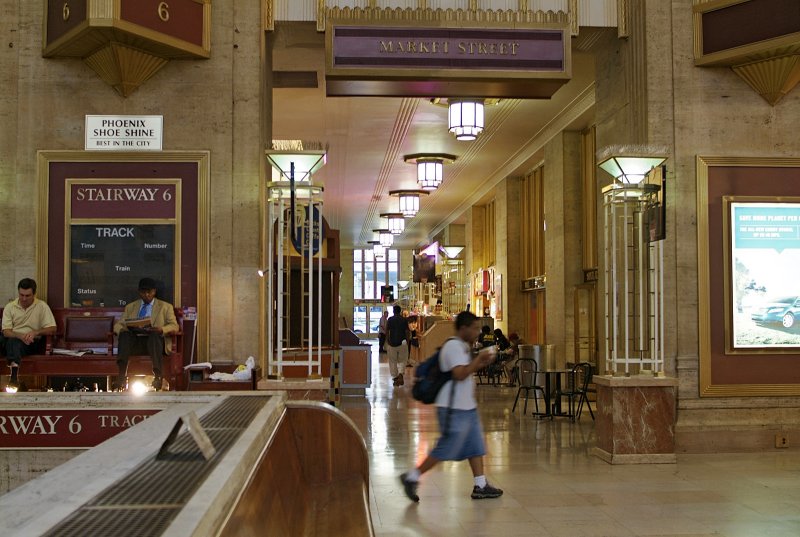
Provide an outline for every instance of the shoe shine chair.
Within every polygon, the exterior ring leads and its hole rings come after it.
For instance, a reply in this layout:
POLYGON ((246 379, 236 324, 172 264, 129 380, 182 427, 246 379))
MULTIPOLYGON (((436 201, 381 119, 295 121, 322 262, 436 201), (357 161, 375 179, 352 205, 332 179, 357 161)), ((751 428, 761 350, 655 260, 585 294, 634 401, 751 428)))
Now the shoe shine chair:
POLYGON ((539 410, 538 405, 538 400, 536 396, 537 391, 541 392, 543 399, 545 395, 545 391, 543 387, 536 384, 536 379, 538 370, 538 366, 536 360, 531 358, 520 358, 517 363, 519 386, 512 409, 512 413, 515 411, 520 395, 524 390, 525 394, 525 400, 523 413, 527 413, 527 408, 528 398, 531 391, 534 393, 535 411, 538 415, 539 410))

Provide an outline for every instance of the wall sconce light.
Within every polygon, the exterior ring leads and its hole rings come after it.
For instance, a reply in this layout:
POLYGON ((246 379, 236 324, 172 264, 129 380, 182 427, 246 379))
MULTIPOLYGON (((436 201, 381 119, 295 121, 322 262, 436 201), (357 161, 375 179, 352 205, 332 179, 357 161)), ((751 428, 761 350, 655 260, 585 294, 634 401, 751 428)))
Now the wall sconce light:
POLYGON ((256 272, 258 276, 262 278, 266 276, 267 274, 267 269, 263 268, 261 268, 256 271, 256 272))
POLYGON ((397 281, 399 289, 403 289, 406 288, 409 284, 410 282, 406 280, 399 280, 397 281))
POLYGON ((298 140, 273 140, 272 149, 266 151, 267 158, 273 169, 280 173, 279 181, 290 180, 299 182, 310 181, 312 175, 318 171, 326 162, 326 150, 322 148, 320 142, 305 142, 298 140), (308 149, 311 145, 314 149, 308 149))
POLYGON ((449 260, 455 258, 463 251, 464 247, 462 246, 445 246, 440 248, 449 260))
POLYGON ((429 195, 429 192, 424 190, 396 190, 388 192, 390 196, 399 196, 399 212, 403 214, 406 218, 410 218, 414 216, 419 212, 420 202, 420 195, 429 195))
POLYGON ((405 216, 401 213, 383 213, 379 215, 382 218, 386 218, 387 220, 389 230, 392 234, 397 235, 402 234, 405 228, 405 216))
POLYGON ((484 130, 484 103, 482 99, 448 99, 448 130, 460 141, 470 141, 475 140, 480 133, 484 130))
POLYGON ((624 184, 638 184, 642 182, 649 171, 666 161, 668 149, 662 146, 649 146, 619 145, 606 147, 597 154, 598 166, 612 176, 617 181, 624 184))
POLYGON ((435 190, 443 183, 443 165, 451 163, 456 160, 456 156, 445 154, 415 154, 404 156, 404 162, 416 164, 417 168, 417 181, 421 189, 428 191, 435 190))
POLYGON ((379 237, 380 244, 387 248, 392 247, 394 239, 394 235, 387 229, 374 229, 373 232, 377 233, 379 237))

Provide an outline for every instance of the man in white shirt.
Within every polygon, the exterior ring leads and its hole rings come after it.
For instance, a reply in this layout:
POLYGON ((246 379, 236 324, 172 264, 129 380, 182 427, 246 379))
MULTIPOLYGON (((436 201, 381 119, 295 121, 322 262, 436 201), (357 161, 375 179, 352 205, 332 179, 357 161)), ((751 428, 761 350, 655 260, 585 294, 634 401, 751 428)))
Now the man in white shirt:
POLYGON ((3 310, 2 329, 7 361, 11 370, 10 385, 16 385, 18 381, 18 367, 20 362, 25 355, 45 353, 45 336, 55 334, 56 330, 56 323, 52 312, 46 303, 36 298, 36 282, 30 278, 23 278, 18 285, 18 299, 8 304, 3 310))
POLYGON ((470 350, 480 334, 481 324, 475 314, 465 311, 458 314, 455 321, 457 337, 449 339, 441 348, 439 355, 441 371, 452 371, 452 379, 441 388, 435 402, 441 435, 435 447, 421 464, 400 476, 406 495, 414 502, 420 501, 416 491, 420 476, 444 460, 468 460, 474 477, 474 486, 471 495, 473 499, 496 498, 502 495, 503 491, 489 484, 484 474, 483 458, 486 452, 482 428, 477 411, 473 374, 492 363, 496 356, 496 347, 486 347, 473 357, 470 350))

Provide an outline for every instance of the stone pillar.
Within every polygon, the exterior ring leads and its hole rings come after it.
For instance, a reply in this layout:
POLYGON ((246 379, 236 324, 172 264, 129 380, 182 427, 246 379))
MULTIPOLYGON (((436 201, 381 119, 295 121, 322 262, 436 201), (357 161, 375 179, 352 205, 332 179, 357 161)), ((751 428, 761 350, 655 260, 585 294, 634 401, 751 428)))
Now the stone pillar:
POLYGON ((676 463, 675 436, 677 379, 646 376, 620 377, 603 376, 593 376, 597 389, 597 402, 596 425, 597 446, 591 453, 611 464, 676 463))
POLYGON ((544 192, 545 234, 546 314, 547 321, 545 343, 556 345, 557 364, 574 360, 574 316, 573 297, 574 287, 582 282, 581 244, 582 224, 578 209, 581 205, 581 138, 579 132, 561 132, 548 143, 545 149, 544 192))

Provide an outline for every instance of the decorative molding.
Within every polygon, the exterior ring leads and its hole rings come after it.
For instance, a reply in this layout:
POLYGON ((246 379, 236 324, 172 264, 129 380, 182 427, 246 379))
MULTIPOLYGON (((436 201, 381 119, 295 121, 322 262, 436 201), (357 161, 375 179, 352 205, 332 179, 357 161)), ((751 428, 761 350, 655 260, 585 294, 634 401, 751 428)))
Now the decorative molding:
POLYGON ((327 20, 333 20, 366 24, 399 22, 440 23, 512 24, 517 23, 558 23, 562 24, 571 22, 569 14, 563 11, 491 10, 478 9, 474 10, 464 9, 399 8, 361 7, 352 8, 348 7, 325 7, 325 0, 319 0, 320 7, 317 16, 317 30, 321 32, 325 31, 327 20))
MULTIPOLYGON (((275 6, 274 4, 275 0, 263 0, 264 14, 264 31, 274 31, 275 19, 275 6)), ((324 0, 320 0, 321 3, 324 3, 324 0)))
MULTIPOLYGON (((764 39, 753 38, 745 42, 735 42, 735 46, 726 46, 706 51, 704 41, 707 32, 724 32, 719 23, 708 22, 708 26, 704 26, 704 15, 714 11, 737 7, 746 0, 695 0, 693 8, 693 45, 696 67, 729 67, 773 107, 800 82, 800 32, 789 33, 764 39)), ((745 15, 740 14, 737 23, 746 24, 745 15)))
POLYGON ((617 34, 619 38, 625 38, 629 37, 628 18, 630 9, 629 8, 628 0, 617 0, 617 34))
POLYGON ((73 2, 75 9, 71 15, 68 3, 57 0, 45 0, 42 56, 46 58, 80 58, 121 95, 127 97, 171 59, 206 59, 210 57, 211 21, 211 0, 183 0, 181 7, 171 10, 167 2, 141 7, 154 10, 150 13, 122 10, 120 0, 87 0, 82 10, 77 8, 78 2, 73 2))
POLYGON ((571 26, 571 34, 573 37, 579 35, 579 13, 578 0, 569 0, 568 9, 568 15, 570 20, 571 26))
POLYGON ((121 96, 126 97, 135 91, 142 84, 167 64, 168 60, 116 42, 111 42, 84 59, 85 63, 98 74, 102 80, 114 88, 121 96))
POLYGON ((772 107, 794 88, 800 81, 800 55, 795 54, 734 66, 730 68, 769 103, 772 107))

